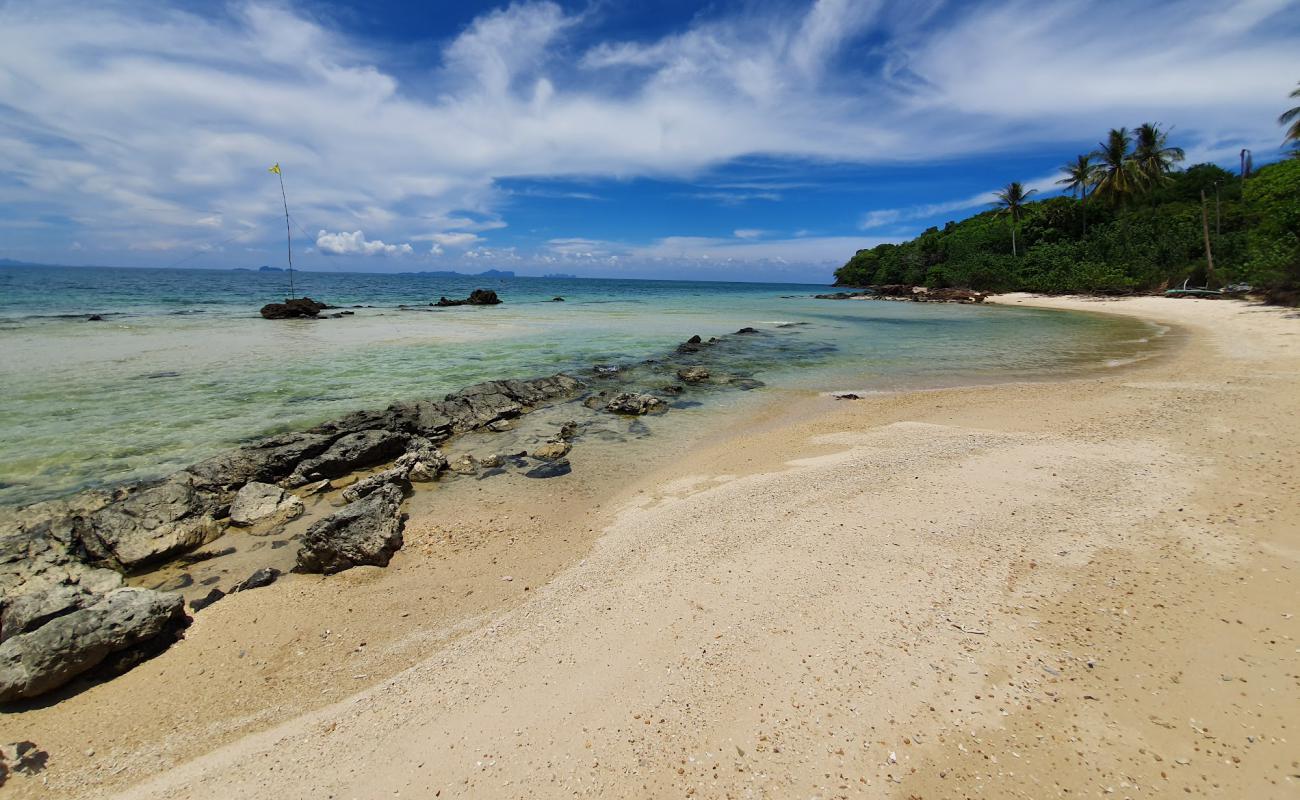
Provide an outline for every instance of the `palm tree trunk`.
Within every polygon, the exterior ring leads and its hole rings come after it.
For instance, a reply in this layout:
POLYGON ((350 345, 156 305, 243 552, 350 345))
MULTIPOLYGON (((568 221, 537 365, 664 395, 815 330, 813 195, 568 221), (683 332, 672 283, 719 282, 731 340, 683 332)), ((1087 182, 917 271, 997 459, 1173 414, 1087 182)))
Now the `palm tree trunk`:
POLYGON ((1084 238, 1086 238, 1087 230, 1087 200, 1088 194, 1086 188, 1082 190, 1082 234, 1084 238))
POLYGON ((1012 236, 1013 254, 1013 258, 1018 257, 1017 251, 1016 234, 1016 225, 1013 220, 1012 230, 1011 232, 1012 236))

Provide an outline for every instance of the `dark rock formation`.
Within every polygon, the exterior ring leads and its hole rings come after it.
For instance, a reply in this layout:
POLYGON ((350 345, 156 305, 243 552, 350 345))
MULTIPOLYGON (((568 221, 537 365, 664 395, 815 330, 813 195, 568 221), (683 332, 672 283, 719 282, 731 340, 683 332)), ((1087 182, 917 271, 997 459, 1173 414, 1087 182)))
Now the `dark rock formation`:
POLYGON ((179 595, 134 588, 117 588, 93 604, 59 616, 30 631, 13 636, 0 643, 0 703, 34 697, 59 687, 104 662, 114 655, 160 639, 170 641, 184 623, 183 602, 179 595))
POLYGON ((564 298, 560 296, 557 296, 552 298, 551 302, 565 302, 565 298, 564 298))
POLYGON ((227 593, 218 588, 213 588, 207 594, 202 597, 191 600, 189 604, 191 611, 198 612, 214 604, 225 597, 227 593))
POLYGON ((403 520, 400 510, 403 492, 395 486, 387 485, 377 489, 370 495, 313 524, 304 535, 297 557, 297 569, 302 572, 330 574, 360 565, 386 566, 393 555, 403 544, 402 532, 403 520))
POLYGON ((461 300, 452 300, 442 296, 434 305, 438 307, 446 307, 466 305, 496 305, 502 302, 497 295, 495 291, 483 289, 474 289, 467 299, 461 300))
POLYGON ((752 327, 744 327, 736 331, 735 335, 755 335, 761 332, 752 327))
POLYGON ((104 316, 97 314, 93 314, 88 317, 86 321, 104 321, 104 316))
POLYGON ((340 437, 321 455, 305 460, 298 464, 289 480, 290 484, 298 486, 322 479, 338 478, 355 470, 390 460, 403 452, 409 437, 405 434, 382 429, 371 429, 348 434, 340 437))
POLYGON ((677 347, 676 352, 680 354, 688 354, 698 352, 706 346, 699 335, 694 335, 677 347))
POLYGON ((260 309, 261 316, 266 319, 315 318, 323 310, 330 308, 326 304, 315 301, 310 298, 305 298, 286 299, 284 303, 271 303, 264 306, 260 309))

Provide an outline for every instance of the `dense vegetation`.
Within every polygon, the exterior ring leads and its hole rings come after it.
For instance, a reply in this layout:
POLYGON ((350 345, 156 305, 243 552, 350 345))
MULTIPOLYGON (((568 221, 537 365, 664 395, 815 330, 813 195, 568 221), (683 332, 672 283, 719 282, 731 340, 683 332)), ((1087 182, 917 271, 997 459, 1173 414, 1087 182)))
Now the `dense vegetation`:
POLYGON ((1237 283, 1293 291, 1300 287, 1300 158, 1292 158, 1252 171, 1247 155, 1242 158, 1244 177, 1207 163, 1176 170, 1183 151, 1167 145, 1165 133, 1152 124, 1133 131, 1113 130, 1097 151, 1066 164, 1060 183, 1076 195, 1034 201, 1018 182, 999 192, 997 207, 962 221, 930 228, 912 241, 860 250, 835 274, 840 285, 906 284, 1008 291, 1121 293, 1152 290, 1183 284, 1217 287, 1237 283), (1208 270, 1203 224, 1208 228, 1214 270, 1208 270))

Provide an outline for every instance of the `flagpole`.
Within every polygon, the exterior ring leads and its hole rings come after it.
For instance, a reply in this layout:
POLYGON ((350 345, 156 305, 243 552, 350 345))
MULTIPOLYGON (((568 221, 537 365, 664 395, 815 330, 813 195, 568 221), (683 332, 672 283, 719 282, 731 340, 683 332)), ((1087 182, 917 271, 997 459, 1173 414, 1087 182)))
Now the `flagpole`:
POLYGON ((292 263, 291 236, 289 214, 287 206, 287 197, 285 190, 282 173, 277 162, 275 170, 274 170, 279 178, 282 191, 282 200, 284 208, 286 225, 286 238, 288 257, 288 270, 290 294, 290 299, 294 299, 293 267, 292 263))

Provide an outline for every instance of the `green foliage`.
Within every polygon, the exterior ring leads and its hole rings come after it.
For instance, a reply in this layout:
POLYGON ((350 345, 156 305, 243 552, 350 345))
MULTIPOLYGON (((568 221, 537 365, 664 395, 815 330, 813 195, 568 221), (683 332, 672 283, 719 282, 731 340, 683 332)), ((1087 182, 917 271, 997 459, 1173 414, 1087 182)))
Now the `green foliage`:
POLYGON ((940 228, 931 228, 912 241, 860 250, 836 274, 838 283, 846 285, 914 284, 935 287, 957 286, 996 291, 1083 292, 1111 293, 1154 290, 1188 281, 1197 286, 1207 283, 1201 197, 1204 190, 1215 264, 1214 283, 1248 282, 1260 287, 1300 287, 1300 159, 1289 159, 1262 168, 1246 181, 1214 165, 1204 164, 1169 173, 1142 193, 1123 196, 1113 204, 1088 200, 1086 236, 1083 201, 1066 196, 1018 204, 1018 257, 1013 257, 1011 220, 992 209, 940 228))

